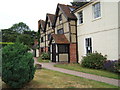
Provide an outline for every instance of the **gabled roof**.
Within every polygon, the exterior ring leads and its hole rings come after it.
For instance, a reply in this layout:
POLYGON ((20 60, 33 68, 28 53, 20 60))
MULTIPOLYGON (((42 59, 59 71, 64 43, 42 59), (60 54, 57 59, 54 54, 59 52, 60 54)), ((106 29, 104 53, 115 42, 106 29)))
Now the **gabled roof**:
POLYGON ((63 4, 60 4, 58 3, 56 11, 56 15, 57 17, 58 13, 60 9, 64 15, 67 19, 72 19, 77 20, 76 15, 75 17, 74 13, 72 13, 73 10, 77 8, 77 7, 63 4))
POLYGON ((51 44, 52 40, 54 40, 56 44, 69 44, 69 41, 67 39, 64 34, 52 34, 51 39, 49 44, 51 44))
POLYGON ((52 14, 47 13, 47 15, 49 18, 51 23, 53 24, 54 22, 55 16, 56 15, 52 14))
POLYGON ((48 21, 48 17, 49 18, 52 25, 53 27, 55 15, 53 14, 47 13, 46 16, 45 26, 45 30, 46 30, 46 26, 48 21))
POLYGON ((45 21, 40 19, 38 22, 38 31, 40 28, 40 26, 42 26, 42 30, 44 30, 45 25, 45 21))
POLYGON ((75 15, 73 14, 71 9, 76 9, 78 7, 70 6, 71 5, 58 4, 58 6, 66 17, 68 19, 75 19, 76 20, 77 19, 75 15))

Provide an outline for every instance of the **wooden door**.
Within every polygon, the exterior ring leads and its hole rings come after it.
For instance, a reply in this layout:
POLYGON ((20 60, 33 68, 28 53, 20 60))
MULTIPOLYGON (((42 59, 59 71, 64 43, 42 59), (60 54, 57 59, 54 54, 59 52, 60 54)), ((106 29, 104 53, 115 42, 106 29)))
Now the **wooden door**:
POLYGON ((56 62, 56 45, 54 44, 52 44, 52 62, 56 62))

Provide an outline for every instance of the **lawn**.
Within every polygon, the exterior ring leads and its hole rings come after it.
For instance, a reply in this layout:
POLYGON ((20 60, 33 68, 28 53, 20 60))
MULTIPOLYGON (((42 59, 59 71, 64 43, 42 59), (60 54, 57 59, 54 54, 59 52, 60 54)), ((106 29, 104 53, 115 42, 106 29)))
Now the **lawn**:
POLYGON ((45 60, 41 59, 41 58, 40 56, 37 60, 38 62, 43 63, 48 63, 52 61, 49 60, 45 60))
POLYGON ((118 77, 118 74, 110 72, 103 70, 99 70, 86 68, 80 66, 80 64, 57 64, 53 66, 66 69, 82 72, 92 74, 102 76, 116 79, 120 79, 120 77, 118 77))
MULTIPOLYGON (((111 85, 104 83, 95 81, 83 78, 71 75, 66 74, 59 72, 46 69, 40 69, 42 70, 38 69, 40 70, 36 70, 35 76, 33 80, 24 87, 23 90, 25 90, 29 88, 119 88, 116 86, 111 85)), ((2 84, 3 88, 8 87, 5 83, 2 84)))

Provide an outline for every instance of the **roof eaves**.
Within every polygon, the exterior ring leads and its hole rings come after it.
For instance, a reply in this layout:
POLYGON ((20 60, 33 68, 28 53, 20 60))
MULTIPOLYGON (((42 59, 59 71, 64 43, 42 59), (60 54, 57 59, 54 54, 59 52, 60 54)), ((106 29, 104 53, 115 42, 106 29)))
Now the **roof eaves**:
POLYGON ((80 10, 81 9, 82 9, 87 6, 91 4, 95 1, 97 0, 93 0, 84 5, 75 9, 73 12, 74 13, 80 10))

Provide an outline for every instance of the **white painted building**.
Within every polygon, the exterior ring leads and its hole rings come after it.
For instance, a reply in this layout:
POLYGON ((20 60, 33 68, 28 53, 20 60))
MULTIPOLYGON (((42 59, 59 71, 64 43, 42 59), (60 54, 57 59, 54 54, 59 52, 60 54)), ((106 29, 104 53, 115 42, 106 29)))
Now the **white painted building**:
MULTIPOLYGON (((98 53, 102 53, 103 55, 107 55, 107 59, 110 60, 118 60, 120 57, 120 2, 106 2, 106 0, 94 0, 94 1, 87 4, 81 7, 74 11, 75 14, 78 19, 77 22, 77 29, 78 47, 78 55, 79 63, 81 60, 83 55, 84 57, 87 53, 97 51, 98 53)), ((119 0, 115 0, 117 1, 119 0)))

